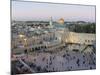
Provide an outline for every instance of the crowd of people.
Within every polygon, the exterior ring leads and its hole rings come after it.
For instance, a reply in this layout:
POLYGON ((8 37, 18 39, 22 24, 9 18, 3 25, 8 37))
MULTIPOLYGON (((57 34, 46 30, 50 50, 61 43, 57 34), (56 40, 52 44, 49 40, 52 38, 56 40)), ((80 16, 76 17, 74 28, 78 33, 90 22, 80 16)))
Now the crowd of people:
MULTIPOLYGON (((33 52, 32 54, 32 52, 25 55, 23 55, 25 56, 21 58, 30 68, 34 70, 34 73, 51 72, 54 72, 67 71, 81 70, 85 70, 94 69, 96 68, 96 57, 94 53, 92 52, 83 52, 83 53, 79 51, 66 50, 68 49, 66 47, 62 47, 60 48, 56 48, 58 49, 50 52, 49 51, 47 52, 33 52)), ((25 72, 29 73, 28 69, 24 69, 26 68, 21 66, 22 73, 27 73, 25 72)), ((17 64, 19 64, 18 62, 17 64)))
MULTIPOLYGON (((43 53, 38 53, 35 55, 28 55, 28 59, 26 61, 30 62, 34 64, 35 64, 35 65, 40 67, 42 73, 43 72, 47 72, 51 71, 49 72, 62 71, 66 71, 75 70, 94 69, 96 68, 95 63, 96 65, 96 60, 95 55, 92 51, 91 53, 89 52, 85 53, 70 51, 65 50, 67 51, 62 50, 62 51, 51 53, 47 53, 41 52, 43 53)), ((40 71, 36 71, 39 72, 40 72, 40 71)))

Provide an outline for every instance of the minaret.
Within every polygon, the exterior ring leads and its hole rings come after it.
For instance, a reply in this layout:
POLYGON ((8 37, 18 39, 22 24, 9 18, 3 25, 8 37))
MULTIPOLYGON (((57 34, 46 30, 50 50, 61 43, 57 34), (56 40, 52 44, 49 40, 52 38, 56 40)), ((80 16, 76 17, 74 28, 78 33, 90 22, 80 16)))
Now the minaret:
POLYGON ((53 23, 52 17, 50 17, 50 21, 49 22, 50 28, 53 28, 53 24, 52 21, 53 23))

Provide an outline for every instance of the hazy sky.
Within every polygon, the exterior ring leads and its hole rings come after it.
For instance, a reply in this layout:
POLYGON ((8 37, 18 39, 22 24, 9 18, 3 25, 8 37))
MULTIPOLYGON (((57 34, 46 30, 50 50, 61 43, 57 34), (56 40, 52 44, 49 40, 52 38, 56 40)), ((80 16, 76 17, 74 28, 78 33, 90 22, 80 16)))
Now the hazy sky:
POLYGON ((49 20, 52 15, 53 20, 57 21, 58 19, 63 18, 65 19, 63 20, 70 21, 75 21, 79 20, 84 21, 95 21, 95 6, 90 6, 76 5, 60 4, 56 4, 44 3, 28 2, 22 1, 24 2, 18 1, 12 1, 12 19, 15 20, 34 20, 32 21, 36 20, 34 21, 39 20, 41 20, 46 21, 44 20, 49 20))

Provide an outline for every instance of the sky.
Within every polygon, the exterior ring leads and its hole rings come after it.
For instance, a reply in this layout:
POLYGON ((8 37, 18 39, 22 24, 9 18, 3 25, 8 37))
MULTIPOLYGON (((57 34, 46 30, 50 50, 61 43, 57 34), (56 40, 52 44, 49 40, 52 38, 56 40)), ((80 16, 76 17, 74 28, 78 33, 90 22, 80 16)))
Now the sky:
POLYGON ((81 5, 77 5, 65 4, 45 3, 36 2, 28 1, 12 1, 12 9, 11 7, 12 11, 11 9, 12 16, 12 20, 13 20, 28 21, 26 20, 30 21, 28 20, 33 21, 48 21, 52 15, 53 20, 56 21, 60 19, 60 18, 64 18, 65 21, 88 21, 95 22, 95 6, 81 5))

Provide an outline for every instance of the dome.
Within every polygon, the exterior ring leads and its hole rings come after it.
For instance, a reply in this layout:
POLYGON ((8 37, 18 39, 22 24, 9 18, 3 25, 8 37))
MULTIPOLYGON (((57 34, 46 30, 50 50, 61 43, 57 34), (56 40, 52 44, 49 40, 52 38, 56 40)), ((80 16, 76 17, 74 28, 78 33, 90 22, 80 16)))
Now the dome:
POLYGON ((58 21, 58 23, 63 24, 64 24, 64 19, 62 18, 61 17, 58 21))

